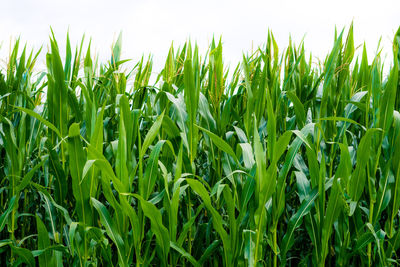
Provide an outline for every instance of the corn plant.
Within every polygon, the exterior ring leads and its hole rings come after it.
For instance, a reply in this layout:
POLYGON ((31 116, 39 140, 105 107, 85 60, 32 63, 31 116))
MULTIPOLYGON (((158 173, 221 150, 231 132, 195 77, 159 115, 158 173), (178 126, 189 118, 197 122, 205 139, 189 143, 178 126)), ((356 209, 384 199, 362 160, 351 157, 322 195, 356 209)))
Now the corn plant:
POLYGON ((399 99, 400 27, 393 40, 393 60, 383 63, 379 49, 370 62, 365 44, 357 52, 351 24, 347 30, 335 31, 332 50, 316 65, 303 40, 298 46, 291 39, 286 49, 279 49, 272 31, 268 32, 265 45, 250 54, 243 54, 243 60, 232 69, 224 64, 222 40, 212 41, 207 52, 202 56, 197 45, 189 41, 181 47, 171 45, 163 69, 155 76, 151 56, 142 58, 130 69, 124 70, 127 60, 121 59, 122 36, 113 44, 110 61, 102 63, 93 54, 90 41, 83 39, 74 50, 67 34, 64 56, 60 54, 60 47, 52 32, 46 55, 46 71, 36 72, 35 63, 42 50, 29 52, 16 40, 5 69, 0 71, 0 259, 3 265, 56 266, 367 266, 397 266, 400 262, 400 103, 399 99))

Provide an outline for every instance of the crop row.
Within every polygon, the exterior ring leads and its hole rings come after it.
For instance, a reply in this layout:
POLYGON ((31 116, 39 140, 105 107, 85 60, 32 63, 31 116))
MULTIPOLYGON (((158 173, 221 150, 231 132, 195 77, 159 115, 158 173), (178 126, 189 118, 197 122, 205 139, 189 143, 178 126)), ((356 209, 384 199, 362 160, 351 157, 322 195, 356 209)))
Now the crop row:
POLYGON ((336 32, 331 52, 317 65, 311 56, 307 57, 303 43, 298 46, 290 42, 286 50, 280 51, 272 33, 268 33, 266 44, 252 54, 243 56, 242 62, 230 72, 223 62, 222 44, 213 40, 204 58, 190 41, 176 51, 171 45, 163 70, 156 78, 153 73, 151 57, 141 59, 130 71, 121 71, 126 61, 121 59, 121 38, 116 42, 109 62, 101 64, 91 54, 90 44, 84 49, 84 41, 73 51, 68 37, 65 56, 61 56, 54 36, 50 37, 46 72, 35 72, 34 66, 41 51, 29 52, 16 41, 6 68, 0 72, 0 261, 6 265, 75 266, 326 266, 386 266, 400 264, 400 85, 399 81, 400 47, 400 27, 393 40, 393 57, 388 74, 384 75, 379 49, 370 63, 365 46, 356 58, 352 24, 347 31, 336 32))

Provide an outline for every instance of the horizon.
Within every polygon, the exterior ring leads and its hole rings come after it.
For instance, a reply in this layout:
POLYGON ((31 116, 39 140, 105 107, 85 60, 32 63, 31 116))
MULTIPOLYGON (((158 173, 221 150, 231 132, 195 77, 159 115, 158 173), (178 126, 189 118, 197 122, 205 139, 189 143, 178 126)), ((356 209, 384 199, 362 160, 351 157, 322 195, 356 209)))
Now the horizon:
POLYGON ((99 1, 89 0, 81 3, 75 0, 66 3, 58 1, 40 0, 33 3, 25 0, 18 2, 8 2, 4 4, 3 13, 0 19, 0 67, 4 68, 4 62, 8 57, 10 39, 20 36, 22 44, 27 44, 28 48, 43 49, 37 67, 43 65, 52 27, 62 56, 65 47, 66 35, 69 30, 72 48, 79 44, 82 36, 86 35, 84 48, 91 39, 91 52, 97 55, 100 62, 108 60, 111 54, 111 46, 122 31, 122 58, 138 62, 142 56, 153 55, 153 71, 161 72, 172 41, 175 49, 187 40, 198 43, 200 53, 204 55, 213 36, 217 38, 222 37, 224 63, 234 68, 241 60, 242 54, 264 45, 267 40, 268 30, 272 30, 281 53, 289 45, 289 35, 297 46, 304 37, 304 45, 307 55, 312 52, 313 58, 323 59, 332 47, 335 28, 340 32, 344 28, 345 34, 353 21, 355 48, 366 43, 369 59, 373 58, 381 37, 382 58, 386 64, 392 61, 391 44, 394 35, 400 24, 400 20, 396 10, 400 10, 400 2, 391 0, 382 1, 378 7, 374 1, 347 1, 341 0, 329 7, 330 12, 326 13, 326 4, 312 0, 300 2, 292 1, 271 2, 254 0, 245 5, 238 1, 222 1, 216 2, 206 1, 192 5, 190 1, 173 0, 166 3, 162 1, 116 1, 111 7, 106 0, 99 1))

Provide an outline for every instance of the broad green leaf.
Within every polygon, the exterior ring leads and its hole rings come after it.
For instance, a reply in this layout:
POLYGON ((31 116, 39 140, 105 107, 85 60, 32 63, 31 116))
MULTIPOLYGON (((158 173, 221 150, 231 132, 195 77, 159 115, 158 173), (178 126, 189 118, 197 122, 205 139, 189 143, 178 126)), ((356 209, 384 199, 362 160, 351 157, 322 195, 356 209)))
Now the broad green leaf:
POLYGON ((181 247, 177 244, 171 241, 170 240, 170 244, 171 248, 172 248, 178 252, 189 261, 192 265, 196 267, 200 267, 201 265, 201 264, 197 262, 195 258, 187 252, 181 247))
POLYGON ((35 118, 41 122, 53 131, 62 139, 63 137, 60 132, 57 128, 57 127, 53 125, 53 124, 46 120, 41 116, 37 113, 32 110, 17 106, 14 108, 16 108, 35 118))
POLYGON ((343 204, 342 191, 338 179, 339 178, 335 178, 333 182, 333 186, 332 186, 327 205, 325 217, 322 228, 322 253, 321 263, 324 263, 329 251, 329 240, 332 233, 333 225, 337 219, 340 213, 343 209, 342 210, 343 204))
POLYGON ((349 181, 348 191, 350 196, 352 200, 357 201, 360 199, 361 195, 364 190, 365 181, 366 177, 366 165, 368 161, 371 154, 371 140, 375 132, 377 132, 379 129, 370 128, 361 139, 360 143, 357 150, 357 163, 356 168, 353 172, 349 181))
POLYGON ((93 198, 91 198, 91 202, 94 208, 96 209, 100 216, 100 219, 101 223, 105 228, 108 235, 114 243, 116 245, 118 254, 119 264, 122 266, 127 266, 125 255, 125 249, 124 245, 123 240, 118 232, 110 215, 106 208, 102 203, 97 200, 93 198))
POLYGON ((167 257, 170 249, 170 238, 169 233, 167 229, 163 224, 162 221, 162 217, 160 211, 152 204, 141 197, 140 195, 134 194, 135 197, 139 200, 144 213, 150 220, 151 222, 151 228, 155 235, 157 240, 158 244, 163 252, 164 261, 167 257))
POLYGON ((220 236, 222 240, 225 252, 225 254, 230 254, 231 247, 231 243, 228 235, 223 226, 223 220, 221 216, 213 206, 208 192, 200 182, 192 179, 186 179, 187 183, 189 184, 193 191, 197 193, 199 195, 206 207, 210 212, 213 218, 213 224, 215 229, 218 233, 220 236))
POLYGON ((13 252, 15 254, 25 263, 29 266, 36 266, 35 261, 35 260, 31 251, 25 248, 18 247, 10 244, 11 249, 13 252))
POLYGON ((398 86, 398 74, 399 76, 398 65, 396 61, 392 69, 385 87, 384 90, 379 109, 380 110, 379 121, 379 127, 386 133, 392 123, 393 119, 393 114, 396 97, 396 94, 398 86))
POLYGON ((152 126, 149 130, 143 142, 140 152, 140 157, 143 157, 148 148, 154 140, 159 132, 160 127, 161 127, 164 115, 164 111, 156 120, 153 124, 152 126))
POLYGON ((233 157, 232 158, 238 163, 239 162, 236 156, 236 155, 230 145, 227 143, 220 137, 206 129, 203 128, 197 125, 195 126, 207 134, 211 139, 216 146, 222 151, 233 157))
MULTIPOLYGON (((47 249, 50 245, 50 240, 48 234, 48 232, 44 224, 37 214, 36 216, 36 220, 38 235, 38 250, 42 250, 47 249)), ((54 263, 53 259, 54 260, 52 251, 45 251, 38 257, 39 259, 39 265, 42 266, 50 266, 54 263)))
POLYGON ((90 196, 87 192, 90 192, 90 184, 88 179, 82 181, 82 176, 86 157, 83 148, 80 138, 80 131, 79 124, 73 123, 69 129, 68 146, 70 167, 70 171, 72 179, 72 186, 74 198, 76 199, 76 206, 75 208, 81 221, 85 224, 91 222, 92 218, 91 209, 89 204, 90 196))

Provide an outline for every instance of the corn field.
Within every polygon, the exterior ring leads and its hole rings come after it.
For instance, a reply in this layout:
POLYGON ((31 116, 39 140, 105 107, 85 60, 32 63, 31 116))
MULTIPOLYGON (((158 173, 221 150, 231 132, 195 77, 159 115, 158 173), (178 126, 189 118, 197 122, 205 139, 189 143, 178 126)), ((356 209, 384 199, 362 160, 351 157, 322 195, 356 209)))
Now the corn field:
POLYGON ((400 27, 393 39, 393 61, 389 60, 386 73, 379 49, 371 62, 364 46, 355 48, 352 24, 347 30, 335 31, 333 46, 327 56, 318 63, 305 52, 304 44, 295 45, 291 40, 286 49, 280 51, 272 32, 268 32, 266 44, 253 53, 245 54, 241 63, 229 70, 223 61, 222 42, 213 40, 203 57, 190 41, 177 49, 171 46, 163 69, 159 74, 153 71, 152 57, 143 58, 132 68, 126 69, 127 60, 121 59, 121 38, 113 45, 110 61, 101 64, 84 40, 74 49, 68 37, 62 55, 54 35, 50 36, 47 51, 29 51, 16 40, 11 50, 6 68, 0 70, 0 259, 2 266, 394 266, 400 265, 400 27), (46 53, 46 71, 35 72, 35 64, 42 53, 46 53))

